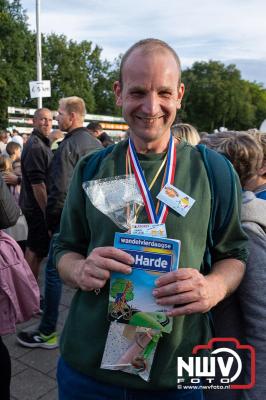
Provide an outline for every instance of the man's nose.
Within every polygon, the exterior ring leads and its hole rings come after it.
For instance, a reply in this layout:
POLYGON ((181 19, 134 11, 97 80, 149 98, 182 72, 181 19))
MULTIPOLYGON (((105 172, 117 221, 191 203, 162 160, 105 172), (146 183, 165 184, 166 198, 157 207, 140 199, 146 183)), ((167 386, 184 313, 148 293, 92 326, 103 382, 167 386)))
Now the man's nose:
POLYGON ((144 99, 142 111, 146 114, 150 116, 154 116, 158 114, 160 111, 160 106, 159 99, 156 93, 152 92, 154 93, 148 93, 145 97, 144 99))

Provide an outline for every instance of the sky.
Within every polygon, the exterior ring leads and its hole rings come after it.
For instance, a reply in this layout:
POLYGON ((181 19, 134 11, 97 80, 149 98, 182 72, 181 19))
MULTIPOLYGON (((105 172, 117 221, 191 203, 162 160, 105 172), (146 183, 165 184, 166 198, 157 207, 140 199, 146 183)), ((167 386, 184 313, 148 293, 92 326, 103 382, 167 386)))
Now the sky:
MULTIPOLYGON (((87 40, 102 47, 102 57, 112 61, 120 54, 125 52, 132 44, 141 39, 151 37, 162 39, 169 43, 179 55, 183 69, 190 66, 196 61, 218 60, 226 64, 234 63, 241 72, 242 78, 266 85, 266 0, 165 0, 97 0, 40 0, 41 10, 41 32, 47 34, 51 33, 62 34, 78 42, 87 40)), ((21 0, 22 7, 27 10, 28 20, 31 30, 36 31, 35 0, 21 0)))

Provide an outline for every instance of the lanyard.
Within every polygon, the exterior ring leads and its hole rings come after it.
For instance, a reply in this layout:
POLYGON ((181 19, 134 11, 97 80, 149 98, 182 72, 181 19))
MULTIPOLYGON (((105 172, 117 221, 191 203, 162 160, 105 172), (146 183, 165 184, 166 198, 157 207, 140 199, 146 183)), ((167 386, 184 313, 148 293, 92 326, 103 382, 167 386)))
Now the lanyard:
MULTIPOLYGON (((139 188, 143 199, 148 217, 150 223, 164 223, 166 219, 168 213, 168 209, 167 205, 161 202, 158 213, 157 213, 155 209, 153 200, 148 186, 139 162, 134 144, 129 137, 129 150, 128 148, 130 162, 139 188)), ((176 166, 176 149, 172 135, 171 134, 168 148, 166 165, 165 174, 163 182, 163 186, 170 183, 171 185, 174 181, 175 172, 176 166)), ((154 184, 159 175, 164 164, 163 162, 156 174, 152 182, 154 184)))

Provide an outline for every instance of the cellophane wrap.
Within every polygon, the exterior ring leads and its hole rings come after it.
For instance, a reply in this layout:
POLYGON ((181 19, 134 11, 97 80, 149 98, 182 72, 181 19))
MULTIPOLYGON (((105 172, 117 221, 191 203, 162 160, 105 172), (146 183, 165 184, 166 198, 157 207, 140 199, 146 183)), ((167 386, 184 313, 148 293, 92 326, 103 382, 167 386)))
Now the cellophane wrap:
POLYGON ((105 178, 84 182, 82 186, 94 207, 107 216, 121 229, 126 230, 130 229, 131 224, 136 222, 136 214, 139 210, 144 205, 143 200, 136 181, 134 175, 123 175, 109 178, 105 178))

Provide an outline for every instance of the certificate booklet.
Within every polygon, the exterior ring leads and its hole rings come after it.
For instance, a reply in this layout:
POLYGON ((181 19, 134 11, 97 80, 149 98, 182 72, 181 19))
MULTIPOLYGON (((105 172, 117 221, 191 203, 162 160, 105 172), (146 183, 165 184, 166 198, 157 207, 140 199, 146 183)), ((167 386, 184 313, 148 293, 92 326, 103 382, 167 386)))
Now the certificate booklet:
POLYGON ((115 233, 114 246, 125 251, 133 256, 135 261, 132 267, 132 273, 128 275, 116 272, 112 273, 110 282, 109 305, 108 311, 110 320, 137 326, 145 326, 155 329, 160 329, 169 323, 169 319, 164 312, 172 308, 171 306, 162 306, 157 304, 152 292, 156 286, 155 282, 161 275, 174 270, 177 270, 179 261, 180 249, 180 241, 164 238, 160 238, 149 236, 143 236, 121 233, 115 233))

